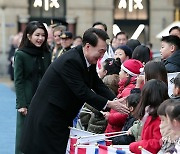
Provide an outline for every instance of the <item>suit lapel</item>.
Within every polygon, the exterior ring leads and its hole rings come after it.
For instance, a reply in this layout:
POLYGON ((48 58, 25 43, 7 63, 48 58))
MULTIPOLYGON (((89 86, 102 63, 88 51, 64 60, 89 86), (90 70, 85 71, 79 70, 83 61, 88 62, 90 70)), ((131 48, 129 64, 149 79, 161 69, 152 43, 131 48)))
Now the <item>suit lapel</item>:
POLYGON ((76 47, 82 61, 83 68, 84 68, 82 73, 85 74, 83 76, 85 83, 89 86, 87 87, 91 87, 91 83, 90 85, 91 81, 91 72, 90 74, 91 70, 91 65, 88 69, 87 66, 86 61, 83 53, 82 46, 78 46, 76 47))
POLYGON ((82 46, 77 46, 77 50, 82 60, 83 65, 84 69, 83 71, 84 77, 84 79, 89 88, 92 88, 93 86, 93 75, 95 70, 96 72, 96 65, 91 65, 88 69, 87 66, 86 61, 83 53, 82 46))
POLYGON ((89 67, 88 76, 89 80, 89 84, 90 88, 93 88, 93 80, 94 74, 96 70, 96 65, 92 65, 89 67))
POLYGON ((87 69, 87 66, 85 58, 83 52, 82 46, 78 46, 76 47, 79 54, 81 58, 83 65, 84 69, 87 69))

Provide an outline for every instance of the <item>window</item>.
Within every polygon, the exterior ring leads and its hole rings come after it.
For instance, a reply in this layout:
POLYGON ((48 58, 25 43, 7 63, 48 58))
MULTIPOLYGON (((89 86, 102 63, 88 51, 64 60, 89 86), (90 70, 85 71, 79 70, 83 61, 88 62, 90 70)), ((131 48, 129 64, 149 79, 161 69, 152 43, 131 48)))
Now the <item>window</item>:
POLYGON ((115 0, 115 6, 114 19, 117 20, 148 20, 148 8, 149 0, 115 0))
POLYGON ((49 4, 55 2, 59 4, 60 6, 59 8, 51 7, 53 8, 49 7, 47 8, 50 10, 46 11, 45 8, 45 1, 43 0, 29 0, 29 13, 32 18, 40 18, 38 17, 45 18, 64 18, 66 13, 65 6, 66 8, 65 1, 66 0, 48 0, 46 1, 48 5, 51 5, 49 4), (34 7, 34 3, 35 1, 37 5, 38 3, 37 7, 34 7))

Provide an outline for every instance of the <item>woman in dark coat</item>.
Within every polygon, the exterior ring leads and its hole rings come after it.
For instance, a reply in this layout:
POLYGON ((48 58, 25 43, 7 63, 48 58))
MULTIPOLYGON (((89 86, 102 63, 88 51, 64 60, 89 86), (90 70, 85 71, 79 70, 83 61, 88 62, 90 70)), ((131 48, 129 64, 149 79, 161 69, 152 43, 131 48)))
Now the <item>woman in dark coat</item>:
POLYGON ((22 40, 20 44, 19 48, 15 53, 14 74, 14 78, 16 94, 16 104, 17 112, 16 133, 16 139, 15 154, 21 154, 20 147, 20 141, 25 118, 28 111, 28 108, 31 100, 43 75, 48 67, 51 61, 51 55, 47 47, 47 40, 48 34, 44 24, 37 21, 31 21, 27 26, 23 34, 22 40))

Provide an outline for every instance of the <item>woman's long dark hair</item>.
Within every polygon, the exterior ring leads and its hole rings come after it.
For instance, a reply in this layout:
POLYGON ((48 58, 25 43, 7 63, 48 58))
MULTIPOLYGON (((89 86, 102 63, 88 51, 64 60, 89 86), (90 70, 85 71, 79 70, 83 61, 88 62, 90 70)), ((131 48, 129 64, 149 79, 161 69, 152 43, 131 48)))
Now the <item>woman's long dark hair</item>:
POLYGON ((44 51, 47 51, 48 49, 47 43, 48 33, 46 28, 43 23, 42 23, 38 21, 32 21, 28 23, 23 33, 22 39, 20 44, 19 49, 20 49, 27 46, 31 43, 27 36, 29 33, 30 37, 34 32, 35 30, 39 28, 44 30, 45 35, 45 39, 41 47, 42 47, 44 51))
POLYGON ((169 98, 168 92, 168 88, 166 84, 163 81, 155 79, 150 79, 152 80, 147 81, 143 87, 141 94, 140 102, 136 108, 135 110, 135 114, 134 116, 138 119, 142 119, 145 114, 145 109, 148 105, 149 106, 148 113, 149 111, 149 115, 150 115, 154 118, 158 117, 157 116, 157 110, 160 104, 165 100, 169 98))
POLYGON ((146 63, 144 68, 145 76, 145 80, 147 81, 151 79, 157 79, 161 80, 168 85, 167 74, 166 68, 165 67, 163 63, 159 61, 150 61, 146 63))

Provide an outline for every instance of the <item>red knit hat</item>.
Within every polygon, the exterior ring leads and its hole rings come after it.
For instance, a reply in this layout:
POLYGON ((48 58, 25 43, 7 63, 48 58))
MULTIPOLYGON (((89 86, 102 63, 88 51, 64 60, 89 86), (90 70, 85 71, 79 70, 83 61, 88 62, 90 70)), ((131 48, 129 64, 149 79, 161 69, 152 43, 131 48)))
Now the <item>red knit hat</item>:
POLYGON ((142 71, 140 70, 143 70, 143 65, 139 60, 133 59, 129 59, 127 60, 121 65, 121 69, 125 71, 127 73, 132 76, 136 76, 140 74, 142 71))

